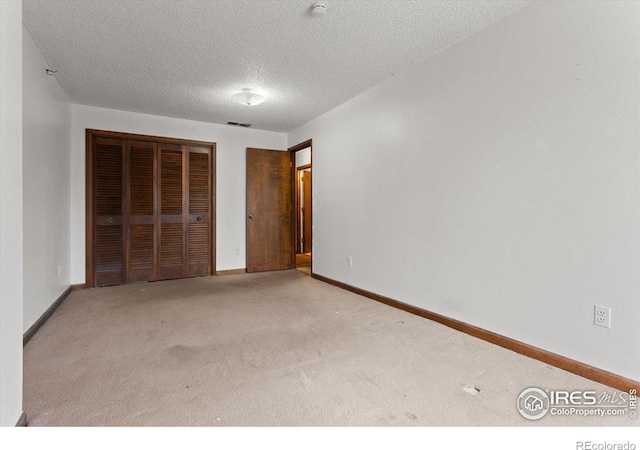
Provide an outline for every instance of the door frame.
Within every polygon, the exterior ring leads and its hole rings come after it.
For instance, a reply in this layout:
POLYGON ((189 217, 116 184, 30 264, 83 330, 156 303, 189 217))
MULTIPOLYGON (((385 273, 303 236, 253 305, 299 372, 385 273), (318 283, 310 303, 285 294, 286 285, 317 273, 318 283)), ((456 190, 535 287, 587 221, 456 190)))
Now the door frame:
POLYGON ((128 133, 91 129, 86 129, 85 164, 85 273, 85 287, 95 287, 95 271, 96 267, 95 254, 94 221, 95 200, 94 196, 95 190, 95 182, 93 170, 93 148, 94 140, 99 137, 106 138, 128 140, 153 141, 153 142, 207 147, 211 148, 210 185, 210 216, 209 220, 210 226, 210 270, 208 275, 216 274, 216 149, 216 143, 210 142, 128 133))
MULTIPOLYGON (((296 178, 296 190, 295 194, 296 200, 296 236, 296 253, 298 253, 298 245, 302 240, 297 238, 299 238, 298 233, 301 228, 300 212, 301 206, 301 193, 299 189, 300 185, 300 179, 296 178)), ((298 178, 300 176, 300 172, 303 172, 307 169, 311 168, 313 166, 311 164, 307 164, 296 168, 295 174, 298 178)), ((311 205, 309 205, 311 208, 312 209, 311 205)))
MULTIPOLYGON (((297 206, 292 210, 292 215, 297 216, 299 206, 297 202, 297 189, 297 169, 295 161, 295 154, 299 151, 309 148, 311 152, 310 165, 313 174, 313 154, 312 139, 307 140, 287 149, 290 153, 291 157, 292 185, 292 204, 297 206)), ((297 232, 296 227, 299 221, 296 217, 292 217, 292 225, 291 230, 293 242, 296 242, 296 238, 297 232)), ((313 181, 310 190, 310 194, 312 199, 311 210, 311 231, 312 243, 314 242, 313 235, 313 181)), ((297 244, 293 250, 294 267, 297 268, 295 260, 295 256, 297 249, 297 244)), ((313 274, 313 250, 312 248, 311 269, 311 274, 313 274)))

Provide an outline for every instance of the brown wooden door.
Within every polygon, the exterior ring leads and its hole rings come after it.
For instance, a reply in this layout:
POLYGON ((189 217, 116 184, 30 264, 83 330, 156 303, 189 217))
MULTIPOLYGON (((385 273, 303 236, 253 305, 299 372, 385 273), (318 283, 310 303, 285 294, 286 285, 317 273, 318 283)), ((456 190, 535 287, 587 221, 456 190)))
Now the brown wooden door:
POLYGON ((95 213, 92 239, 95 243, 94 254, 94 277, 95 285, 100 286, 122 284, 125 279, 125 269, 124 256, 125 252, 123 219, 124 213, 122 200, 124 193, 123 169, 126 152, 126 147, 124 141, 118 139, 96 138, 92 151, 92 158, 94 175, 92 191, 93 209, 95 213))
POLYGON ((124 201, 126 232, 126 264, 127 270, 126 279, 128 283, 143 281, 155 281, 157 277, 157 205, 157 177, 156 172, 157 146, 154 142, 136 141, 127 141, 127 156, 126 177, 127 181, 125 201, 124 201))
POLYGON ((119 139, 89 133, 87 160, 89 177, 87 186, 89 198, 87 222, 89 233, 87 249, 88 281, 93 287, 137 282, 208 275, 214 271, 214 184, 215 146, 163 138, 140 139, 135 135, 105 132, 96 133, 124 137, 119 139))
POLYGON ((247 272, 252 272, 289 269, 293 268, 295 264, 294 244, 292 233, 292 181, 291 156, 290 152, 247 148, 246 158, 247 170, 246 179, 247 221, 246 225, 247 241, 247 272))
POLYGON ((212 270, 211 253, 211 243, 213 239, 211 221, 211 205, 212 181, 210 177, 211 157, 209 149, 201 147, 187 146, 188 164, 188 206, 186 220, 188 224, 187 237, 187 259, 188 263, 186 276, 199 276, 210 274, 212 270))
POLYGON ((312 176, 311 171, 305 170, 303 173, 304 195, 303 206, 302 210, 303 214, 303 227, 304 231, 303 236, 304 241, 303 248, 303 253, 308 253, 312 251, 312 201, 311 194, 312 176))
POLYGON ((159 148, 159 170, 160 174, 159 185, 160 196, 159 209, 160 220, 159 233, 159 279, 173 279, 185 276, 186 259, 184 242, 186 238, 187 226, 183 213, 186 209, 185 179, 186 170, 185 153, 182 145, 160 143, 159 148))
POLYGON ((160 279, 167 279, 208 275, 212 272, 212 180, 211 173, 212 157, 210 149, 206 147, 188 146, 169 144, 159 144, 160 188, 160 220, 159 257, 160 279))

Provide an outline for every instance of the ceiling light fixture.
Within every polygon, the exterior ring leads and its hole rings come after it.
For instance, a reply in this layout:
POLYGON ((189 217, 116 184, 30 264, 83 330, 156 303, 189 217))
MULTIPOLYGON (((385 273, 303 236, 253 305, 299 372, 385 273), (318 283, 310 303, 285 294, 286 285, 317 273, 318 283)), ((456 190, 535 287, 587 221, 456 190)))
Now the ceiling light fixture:
POLYGON ((264 96, 257 93, 253 92, 253 89, 249 88, 245 88, 240 92, 238 92, 232 95, 232 99, 237 102, 244 105, 251 106, 259 105, 265 100, 264 96))

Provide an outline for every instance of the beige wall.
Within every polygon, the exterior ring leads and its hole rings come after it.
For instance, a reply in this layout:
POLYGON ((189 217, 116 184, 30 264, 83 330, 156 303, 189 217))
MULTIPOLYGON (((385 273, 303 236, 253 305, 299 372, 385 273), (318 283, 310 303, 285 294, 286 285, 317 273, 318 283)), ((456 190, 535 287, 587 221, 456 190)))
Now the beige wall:
POLYGON ((71 106, 68 98, 55 77, 46 75, 47 63, 24 27, 23 30, 23 170, 24 260, 24 312, 23 331, 27 331, 70 285, 70 140, 71 106))
POLYGON ((0 426, 15 426, 22 412, 22 344, 23 290, 22 168, 22 1, 0 1, 0 203, 0 426))
POLYGON ((640 2, 536 2, 288 134, 289 146, 313 138, 314 246, 314 272, 374 292, 420 307, 634 379, 640 379, 639 276, 640 258, 640 2), (612 329, 593 326, 594 304, 612 307, 612 329), (353 268, 346 265, 347 256, 353 256, 353 268))

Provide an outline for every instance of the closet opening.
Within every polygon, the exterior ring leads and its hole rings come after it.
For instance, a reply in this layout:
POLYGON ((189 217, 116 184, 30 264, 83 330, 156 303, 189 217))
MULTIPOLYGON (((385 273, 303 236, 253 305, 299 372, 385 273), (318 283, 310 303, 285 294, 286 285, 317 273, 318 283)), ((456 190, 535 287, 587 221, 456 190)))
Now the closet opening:
POLYGON ((211 275, 215 268, 215 143, 202 142, 87 129, 86 166, 86 206, 86 285, 93 287, 211 275))

